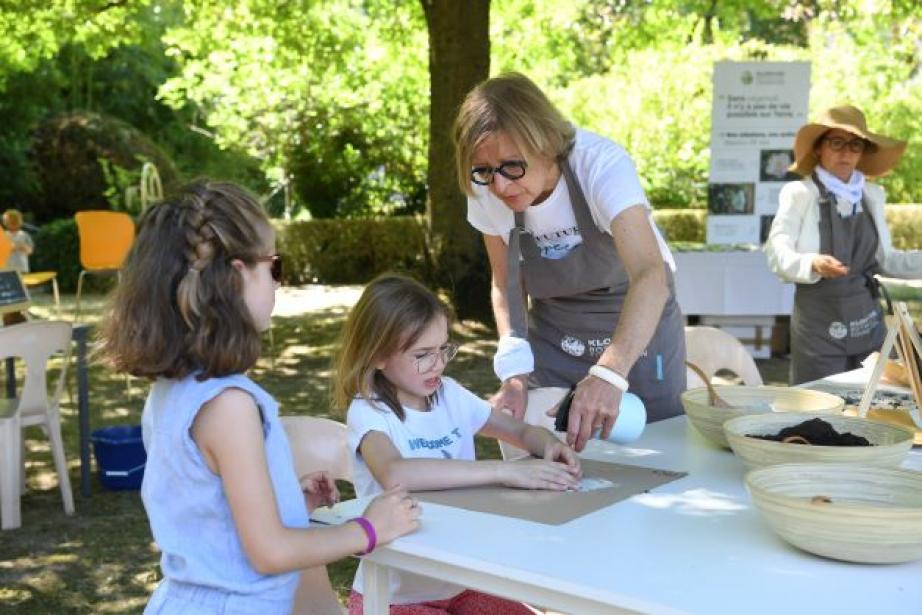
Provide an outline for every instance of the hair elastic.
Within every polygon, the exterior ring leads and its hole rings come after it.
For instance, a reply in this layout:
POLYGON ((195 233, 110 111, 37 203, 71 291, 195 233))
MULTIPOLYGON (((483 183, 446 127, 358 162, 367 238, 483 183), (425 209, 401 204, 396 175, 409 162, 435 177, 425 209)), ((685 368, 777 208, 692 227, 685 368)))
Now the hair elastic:
POLYGON ((350 519, 350 521, 354 521, 365 531, 368 540, 366 549, 359 554, 364 555, 371 553, 375 549, 377 542, 377 536, 373 524, 367 519, 361 516, 350 519))
POLYGON ((624 393, 630 388, 627 379, 617 372, 603 365, 595 364, 588 371, 589 375, 596 377, 607 382, 624 393))

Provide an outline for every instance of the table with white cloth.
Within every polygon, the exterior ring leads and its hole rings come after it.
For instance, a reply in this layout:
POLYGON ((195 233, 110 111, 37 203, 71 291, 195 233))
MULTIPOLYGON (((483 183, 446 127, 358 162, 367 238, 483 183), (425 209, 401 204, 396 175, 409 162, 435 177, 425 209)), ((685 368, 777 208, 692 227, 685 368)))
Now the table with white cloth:
MULTIPOLYGON (((718 448, 702 438, 682 416, 649 425, 641 440, 627 447, 592 441, 583 454, 586 458, 685 472, 688 476, 558 526, 424 503, 421 529, 365 556, 365 614, 388 613, 387 569, 408 571, 574 615, 625 613, 696 613, 714 615, 885 613, 891 615, 922 613, 922 561, 895 565, 860 565, 824 559, 796 549, 776 536, 754 508, 743 483, 744 465, 729 451, 718 448)), ((353 500, 337 505, 327 520, 343 520, 360 514, 368 500, 353 500)), ((914 450, 903 466, 922 471, 922 451, 914 450)))

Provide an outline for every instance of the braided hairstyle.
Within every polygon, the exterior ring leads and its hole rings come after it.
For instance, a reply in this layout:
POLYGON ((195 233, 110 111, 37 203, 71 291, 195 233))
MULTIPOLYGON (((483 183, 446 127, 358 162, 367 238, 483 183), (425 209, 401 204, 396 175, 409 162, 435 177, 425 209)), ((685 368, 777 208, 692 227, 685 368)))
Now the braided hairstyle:
POLYGON ((269 220, 254 196, 235 184, 200 180, 185 187, 174 196, 149 207, 139 219, 137 237, 124 266, 121 279, 112 296, 108 315, 103 326, 100 352, 106 362, 117 370, 148 378, 182 378, 195 372, 200 380, 244 372, 255 364, 260 352, 260 335, 244 300, 242 277, 230 262, 235 258, 250 266, 270 251, 273 234, 269 220))

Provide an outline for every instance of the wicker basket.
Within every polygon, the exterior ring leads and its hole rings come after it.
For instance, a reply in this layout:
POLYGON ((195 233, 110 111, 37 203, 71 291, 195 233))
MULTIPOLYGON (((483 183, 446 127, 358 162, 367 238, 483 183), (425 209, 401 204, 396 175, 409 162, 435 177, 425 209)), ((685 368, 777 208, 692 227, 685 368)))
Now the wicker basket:
POLYGON ((792 412, 839 413, 845 404, 840 397, 828 393, 806 389, 770 386, 721 386, 715 388, 719 396, 734 407, 728 408, 710 405, 708 401, 708 392, 706 387, 696 388, 686 391, 681 395, 682 404, 689 419, 696 429, 709 440, 722 447, 729 448, 729 444, 724 434, 723 423, 729 419, 756 413, 765 413, 758 406, 769 406, 776 412, 792 412))
POLYGON ((821 462, 853 464, 864 466, 898 466, 906 456, 912 445, 914 432, 906 428, 855 417, 848 417, 840 415, 822 415, 802 413, 773 413, 738 417, 724 423, 724 430, 730 445, 734 452, 749 469, 783 463, 804 463, 821 462), (765 435, 776 434, 781 430, 818 416, 829 423, 840 433, 847 431, 866 438, 873 446, 817 446, 764 440, 747 436, 747 434, 765 435))
POLYGON ((746 483, 756 507, 771 527, 782 539, 799 548, 817 555, 851 562, 868 563, 900 563, 922 558, 922 473, 896 468, 882 468, 835 464, 782 464, 751 471, 746 476, 746 483))

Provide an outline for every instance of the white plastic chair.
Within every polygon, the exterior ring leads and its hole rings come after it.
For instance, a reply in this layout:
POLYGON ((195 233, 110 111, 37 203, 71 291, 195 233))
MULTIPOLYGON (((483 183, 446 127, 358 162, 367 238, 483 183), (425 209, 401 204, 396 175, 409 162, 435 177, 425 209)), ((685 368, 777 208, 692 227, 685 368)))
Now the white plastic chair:
MULTIPOLYGON (((352 455, 348 442, 346 425, 333 420, 318 417, 300 416, 281 416, 281 420, 287 435, 297 476, 321 470, 329 471, 334 479, 352 482, 352 455)), ((320 566, 302 571, 292 613, 335 612, 339 606, 324 566, 320 566)))
POLYGON ((282 416, 280 419, 286 432, 292 453, 296 473, 299 477, 311 472, 322 470, 330 471, 334 479, 352 482, 352 455, 348 445, 347 428, 344 424, 327 418, 304 416, 282 416))
MULTIPOLYGON (((763 381, 754 360, 741 342, 732 335, 718 328, 705 326, 685 326, 685 334, 687 361, 697 366, 711 379, 719 370, 729 370, 742 379, 743 384, 750 386, 762 385, 763 381)), ((705 384, 693 370, 687 369, 687 389, 705 386, 705 384)))
MULTIPOLYGON (((570 390, 568 388, 558 387, 545 387, 529 390, 528 395, 528 402, 524 419, 526 423, 546 428, 556 435, 565 442, 566 432, 555 432, 555 419, 546 415, 546 412, 558 404, 570 390)), ((504 460, 511 460, 529 456, 528 452, 503 441, 499 439, 500 452, 504 460)))
POLYGON ((71 323, 58 321, 24 323, 0 329, 0 361, 12 357, 20 357, 25 361, 26 375, 20 396, 12 399, 0 399, 0 527, 5 530, 18 528, 21 524, 20 502, 24 464, 22 428, 40 424, 48 436, 62 496, 65 514, 73 515, 74 504, 61 432, 59 403, 64 386, 71 345, 71 323), (64 353, 60 371, 52 397, 48 397, 46 373, 47 364, 51 356, 59 352, 64 353))

